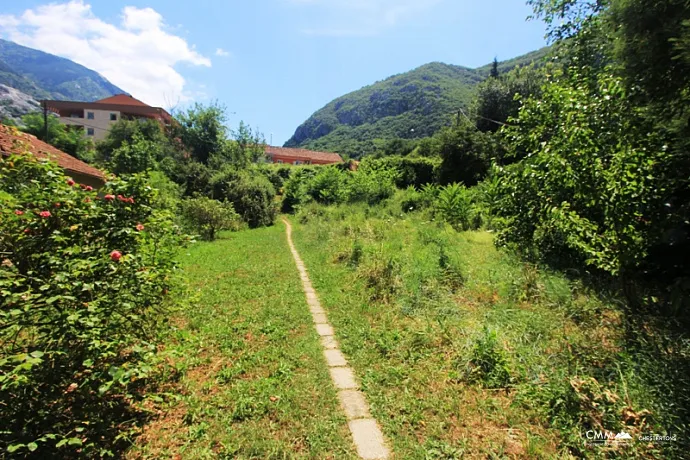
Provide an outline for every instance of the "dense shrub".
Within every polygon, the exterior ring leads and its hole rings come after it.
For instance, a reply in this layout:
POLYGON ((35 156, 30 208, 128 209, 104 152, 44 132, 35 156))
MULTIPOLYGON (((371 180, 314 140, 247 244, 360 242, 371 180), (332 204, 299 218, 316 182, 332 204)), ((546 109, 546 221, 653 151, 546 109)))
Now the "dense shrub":
POLYGON ((669 159, 669 154, 649 125, 632 109, 619 80, 608 76, 601 76, 598 82, 557 81, 547 86, 541 101, 529 100, 522 109, 518 123, 506 132, 517 151, 531 152, 530 156, 517 164, 506 168, 501 179, 496 207, 499 215, 507 219, 507 225, 500 235, 500 243, 513 243, 526 252, 534 251, 549 260, 596 267, 613 275, 624 274, 641 266, 653 246, 673 234, 666 231, 674 224, 672 214, 665 212, 674 205, 665 201, 664 168, 669 159))
POLYGON ((395 183, 397 187, 403 189, 412 186, 418 189, 422 186, 436 181, 436 175, 440 162, 438 158, 415 158, 396 156, 392 156, 373 160, 363 160, 360 166, 361 170, 376 170, 383 169, 397 171, 397 177, 395 183))
POLYGON ((168 214, 155 211, 151 205, 155 193, 142 175, 132 176, 128 181, 113 180, 97 193, 88 187, 79 187, 54 164, 38 162, 32 155, 18 155, 0 159, 0 389, 0 449, 20 456, 32 452, 42 458, 94 457, 111 454, 122 445, 121 432, 131 426, 133 417, 131 410, 135 386, 151 372, 149 361, 157 349, 152 342, 157 325, 164 319, 162 302, 170 285, 174 253, 181 242, 168 214))
POLYGON ((221 202, 205 197, 184 199, 180 204, 181 213, 186 223, 191 229, 199 234, 205 239, 211 241, 215 240, 217 233, 223 230, 238 230, 241 225, 241 217, 236 213, 232 204, 228 202, 221 202))
POLYGON ((227 168, 212 177, 213 194, 214 198, 232 203, 235 210, 251 228, 273 225, 277 212, 275 201, 276 192, 270 181, 255 169, 245 170, 239 170, 232 168, 227 168))
POLYGON ((293 212, 298 206, 306 204, 311 198, 307 192, 309 182, 317 173, 316 169, 312 168, 294 168, 291 172, 290 176, 283 186, 283 191, 282 212, 293 212))
POLYGON ((272 184, 277 191, 280 191, 283 187, 284 183, 289 179, 293 166, 282 164, 259 164, 258 169, 272 184))

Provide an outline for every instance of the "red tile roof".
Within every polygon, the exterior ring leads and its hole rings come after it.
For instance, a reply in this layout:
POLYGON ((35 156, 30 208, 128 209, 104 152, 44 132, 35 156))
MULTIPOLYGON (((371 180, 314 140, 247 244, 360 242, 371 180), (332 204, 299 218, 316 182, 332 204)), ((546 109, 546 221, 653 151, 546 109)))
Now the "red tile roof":
POLYGON ((0 124, 0 154, 7 155, 14 153, 20 153, 28 151, 40 159, 48 158, 56 163, 68 172, 83 174, 105 182, 106 178, 105 174, 101 171, 38 139, 32 135, 20 132, 15 128, 0 124))
POLYGON ((277 147, 267 146, 265 150, 267 155, 272 156, 276 155, 281 156, 290 157, 295 159, 327 162, 332 163, 338 163, 343 161, 340 155, 336 153, 311 151, 306 149, 277 147))
POLYGON ((96 101, 94 103, 101 104, 107 104, 124 105, 139 106, 148 107, 150 106, 141 101, 129 95, 125 94, 120 94, 113 96, 96 101))

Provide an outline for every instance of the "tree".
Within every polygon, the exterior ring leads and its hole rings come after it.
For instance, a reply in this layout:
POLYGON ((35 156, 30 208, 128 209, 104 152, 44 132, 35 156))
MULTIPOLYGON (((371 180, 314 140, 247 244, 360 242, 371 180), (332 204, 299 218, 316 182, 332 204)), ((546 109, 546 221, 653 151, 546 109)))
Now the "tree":
POLYGON ((439 152, 442 162, 439 168, 439 180, 441 184, 448 184, 457 182, 469 187, 475 185, 484 178, 490 165, 490 159, 498 154, 498 145, 491 134, 478 131, 475 126, 466 121, 455 126, 446 128, 437 135, 439 152))
POLYGON ((193 160, 206 165, 213 156, 227 156, 227 138, 228 130, 225 125, 226 119, 225 108, 216 103, 206 106, 196 103, 190 108, 178 116, 179 125, 178 130, 180 139, 189 152, 193 160))
POLYGON ((112 152, 110 164, 113 172, 118 175, 125 174, 135 174, 151 170, 156 168, 156 159, 160 157, 162 145, 158 142, 146 139, 142 134, 136 132, 131 141, 124 141, 122 145, 112 152))
POLYGON ((130 144, 137 138, 143 140, 158 144, 162 146, 168 143, 166 135, 160 123, 156 120, 151 119, 139 120, 134 120, 120 119, 111 126, 105 138, 96 145, 99 160, 109 161, 114 151, 122 147, 125 143, 130 144))
POLYGON ((497 79, 499 76, 498 61, 496 56, 493 61, 492 66, 490 73, 490 78, 497 79))
MULTIPOLYGON (((93 159, 92 151, 94 146, 91 141, 84 136, 82 131, 71 129, 59 121, 58 117, 51 114, 48 117, 48 143, 65 152, 80 159, 88 161, 93 159)), ((33 135, 41 140, 46 141, 44 114, 36 112, 23 115, 20 129, 25 132, 33 135)))
POLYGON ((544 74, 542 70, 532 65, 526 67, 518 67, 503 75, 499 78, 490 78, 480 84, 477 91, 477 97, 474 106, 477 117, 477 128, 485 132, 495 132, 505 125, 511 117, 516 117, 523 100, 531 96, 538 97, 544 80, 544 74))

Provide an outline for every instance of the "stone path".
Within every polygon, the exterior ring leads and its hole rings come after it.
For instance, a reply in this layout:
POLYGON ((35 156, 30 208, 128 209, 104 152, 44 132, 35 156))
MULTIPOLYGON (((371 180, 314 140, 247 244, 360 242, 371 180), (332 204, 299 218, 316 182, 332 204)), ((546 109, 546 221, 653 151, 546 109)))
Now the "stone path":
POLYGON ((292 240, 292 228, 289 222, 284 219, 288 243, 299 272, 302 282, 308 305, 312 315, 316 330, 320 337, 326 362, 329 368, 332 381, 338 392, 338 396, 342 407, 348 421, 348 425, 359 457, 363 459, 387 459, 390 455, 382 433, 376 421, 370 414, 368 404, 364 395, 360 390, 353 369, 349 366, 345 357, 340 350, 333 327, 329 323, 308 276, 306 268, 295 247, 292 240))

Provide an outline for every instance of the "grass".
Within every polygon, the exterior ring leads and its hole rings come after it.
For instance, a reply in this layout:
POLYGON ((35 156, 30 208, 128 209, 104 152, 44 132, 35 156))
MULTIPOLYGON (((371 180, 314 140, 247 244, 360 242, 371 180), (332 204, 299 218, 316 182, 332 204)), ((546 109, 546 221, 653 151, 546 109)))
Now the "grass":
MULTIPOLYGON (((687 335, 678 335, 663 348, 651 333, 639 341, 630 335, 630 319, 615 297, 603 296, 582 283, 522 262, 495 248, 490 232, 459 232, 424 219, 423 213, 401 214, 397 209, 346 206, 326 208, 309 208, 295 218, 295 241, 343 348, 359 377, 374 413, 398 458, 563 458, 568 457, 681 458, 689 443, 683 438, 687 424, 687 372, 674 369, 688 354, 687 335), (587 430, 626 431, 632 435, 677 433, 680 443, 632 443, 615 447, 592 447, 584 444, 587 430)), ((652 322, 642 321, 635 327, 646 331, 652 322)))
POLYGON ((149 408, 159 415, 148 423, 127 456, 134 458, 353 458, 354 454, 345 418, 341 414, 295 267, 285 239, 283 224, 271 228, 223 234, 223 238, 213 243, 200 243, 183 252, 180 258, 186 279, 183 293, 184 307, 172 321, 176 325, 161 347, 165 360, 160 370, 166 382, 150 400, 158 401, 149 408))

